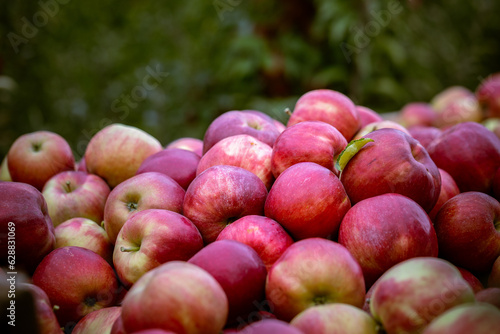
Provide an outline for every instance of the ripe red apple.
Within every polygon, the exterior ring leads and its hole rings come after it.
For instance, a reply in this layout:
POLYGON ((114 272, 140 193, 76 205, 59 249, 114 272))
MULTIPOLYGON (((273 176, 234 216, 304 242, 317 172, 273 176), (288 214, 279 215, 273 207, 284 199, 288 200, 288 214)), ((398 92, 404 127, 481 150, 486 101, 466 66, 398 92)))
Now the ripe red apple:
POLYGON ((385 272, 394 265, 410 258, 422 256, 438 257, 438 242, 432 223, 425 211, 414 201, 402 195, 389 193, 377 196, 360 201, 349 210, 342 221, 340 228, 338 242, 347 248, 358 262, 362 268, 366 286, 370 286, 385 272))
POLYGON ((412 102, 405 105, 401 110, 400 120, 402 124, 406 127, 419 126, 432 126, 435 122, 437 114, 431 106, 430 104, 422 102, 412 102))
POLYGON ((135 127, 118 124, 111 124, 101 130, 93 136, 88 145, 85 152, 85 159, 88 172, 100 176, 109 184, 111 188, 115 187, 120 183, 134 176, 142 163, 149 156, 162 150, 162 146, 159 141, 147 133, 135 127))
POLYGON ((489 273, 494 262, 500 254, 500 203, 491 196, 478 192, 466 192, 455 196, 446 202, 439 211, 434 222, 439 244, 440 257, 444 258, 456 265, 475 272, 489 273))
POLYGON ((129 218, 125 223, 119 233, 114 247, 113 258, 114 267, 122 284, 129 287, 148 271, 166 262, 176 260, 187 261, 203 247, 203 241, 199 232, 192 222, 185 217, 175 212, 159 209, 148 209, 139 212, 129 218))
POLYGON ((293 243, 282 255, 269 270, 266 285, 266 296, 271 305, 271 311, 280 319, 288 321, 304 310, 312 306, 340 302, 362 308, 364 302, 365 294, 365 285, 361 268, 355 259, 344 246, 330 240, 319 238, 309 238, 293 243))
POLYGON ((493 265, 489 275, 488 278, 487 286, 490 287, 500 287, 500 255, 495 261, 493 265))
POLYGON ((86 167, 85 158, 86 157, 82 157, 75 165, 75 170, 87 173, 88 172, 86 167))
POLYGON ((6 155, 2 161, 0 168, 0 181, 12 181, 8 168, 8 162, 7 157, 6 155))
POLYGON ((194 152, 195 153, 199 156, 201 157, 203 154, 203 141, 200 139, 188 137, 184 137, 175 140, 169 143, 166 147, 166 149, 178 148, 194 152))
POLYGON ((500 117, 500 73, 494 73, 489 76, 484 80, 481 83, 476 90, 475 94, 480 104, 483 108, 487 117, 500 117))
POLYGON ((267 190, 263 182, 254 174, 242 168, 233 166, 220 165, 211 167, 206 170, 197 176, 190 185, 186 192, 184 199, 183 210, 183 214, 194 223, 199 230, 206 244, 215 241, 218 235, 227 225, 240 218, 247 215, 262 215, 264 211, 264 205, 267 195, 267 190))
POLYGON ((478 302, 482 302, 490 304, 496 307, 500 310, 500 288, 496 287, 490 287, 492 288, 487 288, 482 290, 475 293, 476 301, 478 302))
POLYGON ((431 126, 415 126, 408 128, 408 131, 413 138, 417 139, 426 150, 428 150, 430 143, 442 133, 442 130, 438 128, 431 126))
POLYGON ((47 131, 38 131, 20 136, 12 145, 7 155, 9 172, 13 181, 27 183, 41 191, 46 181, 55 175, 63 171, 74 170, 75 160, 70 147, 66 140, 59 135, 55 133, 47 131))
POLYGON ((245 327, 239 332, 245 334, 277 334, 275 333, 284 334, 304 334, 302 331, 294 327, 287 323, 287 322, 275 319, 266 319, 257 321, 245 327))
POLYGON ((374 131, 380 129, 388 128, 400 130, 408 135, 410 135, 409 131, 403 126, 398 123, 394 121, 388 120, 382 120, 384 121, 374 122, 369 124, 362 128, 357 132, 353 138, 353 140, 357 140, 374 131))
POLYGON ((476 293, 484 289, 484 287, 480 280, 469 271, 461 267, 457 267, 457 268, 460 272, 463 278, 471 287, 474 293, 476 293))
POLYGON ((267 114, 260 111, 254 110, 243 110, 243 112, 246 112, 255 114, 264 118, 271 122, 278 129, 280 133, 284 131, 286 128, 286 126, 281 122, 276 119, 273 118, 267 114))
POLYGON ((448 172, 442 169, 438 168, 441 178, 441 188, 439 196, 434 208, 429 212, 429 216, 433 222, 437 214, 442 205, 452 198, 460 193, 460 191, 455 181, 448 172))
POLYGON ((361 106, 357 105, 356 108, 358 112, 359 116, 360 124, 360 128, 362 128, 371 123, 376 122, 383 121, 383 118, 378 113, 371 109, 364 106, 361 106))
POLYGON ((117 306, 113 306, 100 309, 92 312, 88 314, 80 320, 72 330, 71 334, 109 333, 116 319, 120 317, 121 311, 121 307, 117 306))
POLYGON ((226 322, 228 311, 228 303, 227 298, 221 286, 209 273, 197 266, 186 262, 174 261, 164 264, 148 272, 135 283, 124 298, 122 305, 122 319, 124 328, 128 334, 140 330, 157 328, 172 331, 176 333, 192 333, 219 334, 226 322))
POLYGON ((170 177, 164 174, 155 172, 147 172, 135 176, 123 182, 112 190, 107 199, 104 211, 104 226, 111 242, 114 244, 120 230, 127 219, 139 211, 147 209, 163 209, 181 213, 185 193, 184 189, 170 177))
POLYGON ((434 125, 441 128, 458 124, 464 122, 481 122, 483 115, 480 105, 474 93, 464 87, 458 86, 454 86, 446 89, 434 97, 431 102, 431 106, 436 112, 436 118, 434 122, 434 125))

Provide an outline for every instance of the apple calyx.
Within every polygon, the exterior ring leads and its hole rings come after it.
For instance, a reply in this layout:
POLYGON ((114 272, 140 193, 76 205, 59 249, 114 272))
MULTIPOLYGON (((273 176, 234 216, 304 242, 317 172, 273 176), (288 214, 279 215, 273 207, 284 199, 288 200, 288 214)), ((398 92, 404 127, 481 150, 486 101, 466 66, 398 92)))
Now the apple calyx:
POLYGON ((344 169, 348 162, 368 143, 375 141, 370 138, 361 138, 356 140, 352 140, 340 154, 337 158, 335 167, 340 173, 344 169))
POLYGON ((127 202, 126 206, 130 212, 135 211, 138 209, 138 203, 132 202, 128 203, 127 202))
POLYGON ((31 147, 34 152, 39 152, 41 150, 42 144, 43 143, 35 142, 37 143, 32 143, 31 147))
POLYGON ((140 246, 127 247, 121 246, 120 249, 121 252, 135 252, 140 250, 140 246))
POLYGON ((328 299, 327 296, 321 295, 323 296, 317 296, 313 298, 313 303, 315 306, 319 305, 323 305, 328 303, 328 299))

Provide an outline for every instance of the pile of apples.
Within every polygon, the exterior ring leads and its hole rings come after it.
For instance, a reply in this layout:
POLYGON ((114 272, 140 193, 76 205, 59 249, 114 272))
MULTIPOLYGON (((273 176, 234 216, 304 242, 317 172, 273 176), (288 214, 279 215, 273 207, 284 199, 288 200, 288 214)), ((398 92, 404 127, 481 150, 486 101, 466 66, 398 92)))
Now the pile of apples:
MULTIPOLYGON (((0 245, 2 300, 11 292, 28 292, 33 298, 35 320, 31 324, 41 333, 206 333, 428 333, 500 333, 500 74, 488 76, 474 92, 458 86, 443 91, 429 103, 410 103, 386 119, 369 108, 355 105, 347 96, 329 89, 312 90, 299 98, 286 126, 262 112, 251 110, 225 112, 209 124, 203 139, 181 138, 165 146, 149 134, 132 126, 112 124, 99 131, 88 144, 84 157, 77 163, 65 138, 46 130, 23 135, 14 142, 2 164, 0 188, 0 245)), ((20 320, 23 310, 22 300, 8 295, 6 321, 20 320)))

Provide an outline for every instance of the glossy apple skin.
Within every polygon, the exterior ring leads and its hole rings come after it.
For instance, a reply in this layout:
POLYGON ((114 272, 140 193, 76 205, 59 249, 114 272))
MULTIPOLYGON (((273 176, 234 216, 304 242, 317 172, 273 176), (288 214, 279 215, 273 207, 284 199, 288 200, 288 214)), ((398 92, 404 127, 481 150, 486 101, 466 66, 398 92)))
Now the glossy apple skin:
POLYGON ((49 214, 55 227, 69 219, 77 217, 88 218, 99 224, 103 221, 105 203, 110 191, 110 189, 106 182, 96 175, 75 171, 66 171, 56 175, 47 181, 43 189, 42 193, 47 203, 49 214))
POLYGON ((274 177, 277 177, 286 169, 295 164, 302 162, 314 162, 336 173, 335 166, 336 156, 340 154, 347 146, 347 142, 341 133, 335 128, 327 123, 316 121, 305 121, 289 127, 278 137, 273 148, 271 160, 271 166, 274 177))
POLYGON ((183 137, 170 142, 166 147, 166 149, 170 149, 175 148, 182 149, 194 152, 195 153, 200 157, 203 155, 203 142, 201 139, 188 137, 183 137))
POLYGON ((196 153, 186 150, 178 148, 172 148, 168 149, 165 149, 146 158, 137 171, 136 175, 147 172, 157 172, 165 174, 175 180, 183 189, 187 189, 189 185, 196 176, 196 171, 201 158, 196 153))
POLYGON ((85 152, 85 159, 88 172, 99 176, 105 180, 112 189, 120 183, 134 176, 142 163, 146 158, 162 150, 162 146, 158 140, 147 133, 135 127, 118 124, 111 124, 101 130, 93 136, 88 145, 85 152))
POLYGON ((121 312, 121 307, 117 306, 111 306, 113 307, 108 307, 97 310, 88 314, 78 322, 72 331, 72 334, 102 333, 110 333, 112 327, 116 319, 120 316, 121 312))
POLYGON ((362 128, 371 123, 376 122, 383 121, 383 120, 382 116, 373 110, 364 106, 361 106, 357 105, 356 108, 359 114, 360 128, 362 128))
POLYGON ((442 169, 438 168, 441 178, 441 188, 438 200, 433 209, 429 212, 429 216, 433 222, 434 221, 439 210, 447 201, 460 193, 460 190, 457 185, 455 181, 448 172, 442 169))
POLYGON ((494 73, 486 78, 478 87, 475 94, 479 102, 485 111, 486 116, 489 118, 496 117, 500 117, 500 73, 494 73))
POLYGON ((46 293, 39 287, 33 284, 29 283, 18 283, 17 288, 20 290, 27 290, 32 294, 34 301, 36 321, 38 328, 40 334, 64 334, 55 315, 53 310, 53 306, 50 301, 46 293))
POLYGON ((415 126, 408 128, 408 131, 412 137, 418 140, 426 150, 428 150, 430 143, 442 133, 442 130, 438 128, 431 126, 415 126))
POLYGON ((8 232, 15 238, 15 267, 19 270, 23 269, 32 273, 44 256, 54 249, 55 242, 54 229, 52 222, 48 213, 47 205, 41 193, 34 187, 25 183, 0 181, 0 247, 1 253, 0 257, 2 266, 8 264, 8 244, 13 245, 8 240, 8 232))
POLYGON ((230 223, 246 215, 263 215, 264 211, 264 205, 267 195, 267 190, 263 182, 254 174, 242 168, 233 166, 220 165, 211 167, 200 174, 195 178, 187 190, 184 199, 183 210, 183 214, 195 224, 203 237, 205 244, 215 241, 220 232, 230 223))
POLYGON ((476 96, 470 91, 464 87, 458 86, 453 86, 446 89, 434 97, 431 102, 431 106, 436 112, 436 117, 433 125, 440 128, 443 128, 465 122, 481 122, 483 118, 483 114, 476 96))
POLYGON ((449 173, 453 178, 457 184, 461 192, 476 191, 492 194, 493 180, 495 173, 500 166, 500 139, 482 125, 472 122, 465 122, 452 127, 445 131, 437 138, 432 142, 428 149, 429 154, 438 167, 449 173))
POLYGON ((38 266, 33 275, 33 283, 43 289, 47 294, 52 304, 59 307, 55 312, 61 326, 65 326, 70 322, 77 322, 90 312, 114 305, 118 286, 115 274, 111 266, 99 255, 85 248, 70 246, 56 249, 47 255, 38 266))
POLYGON ((360 264, 363 271, 366 287, 370 286, 386 271, 394 265, 410 258, 423 256, 438 257, 438 240, 431 221, 425 211, 414 201, 402 195, 389 193, 377 196, 360 201, 349 210, 342 221, 340 228, 338 242, 347 248, 360 264))
POLYGON ((482 302, 490 304, 496 307, 500 312, 500 288, 494 287, 490 287, 492 288, 487 288, 480 291, 475 294, 476 300, 478 302, 482 302))
POLYGON ((441 178, 436 164, 432 161, 424 147, 415 139, 396 129, 379 129, 368 134, 363 138, 370 138, 374 141, 367 143, 347 164, 341 174, 340 179, 353 205, 364 199, 387 193, 398 193, 413 199, 427 212, 431 211, 438 199, 441 187, 441 178))
POLYGON ((484 289, 484 287, 480 280, 469 271, 461 267, 457 267, 457 268, 460 272, 464 280, 468 282, 472 289, 474 293, 476 293, 484 289))
POLYGON ((246 334, 274 334, 278 333, 283 334, 303 334, 303 332, 287 323, 287 322, 276 319, 265 319, 253 323, 243 328, 240 332, 246 334))
POLYGON ((243 134, 229 137, 222 139, 218 142, 209 150, 202 157, 197 168, 196 174, 198 175, 210 167, 218 165, 229 165, 243 168, 253 173, 260 178, 265 185, 269 190, 274 180, 271 168, 271 157, 274 150, 268 145, 251 136, 243 134))
POLYGON ((193 223, 183 216, 175 212, 161 209, 149 209, 138 212, 128 219, 123 226, 118 235, 114 249, 113 256, 114 267, 122 284, 129 287, 148 271, 166 262, 175 260, 186 261, 203 248, 203 241, 201 235, 193 223))
POLYGON ((241 218, 226 226, 218 236, 216 240, 234 240, 245 244, 253 248, 261 258, 267 269, 269 269, 283 253, 294 241, 281 225, 275 221, 267 217, 256 215, 249 215, 241 218))
POLYGON ((413 102, 405 105, 401 110, 401 115, 400 120, 402 124, 406 127, 419 126, 432 126, 435 122, 437 115, 433 108, 432 108, 430 104, 421 102, 413 102))
POLYGON ((345 95, 336 91, 325 89, 311 90, 300 97, 296 104, 292 114, 287 123, 287 128, 304 121, 321 121, 329 124, 333 126, 349 141, 360 128, 360 123, 359 114, 353 102, 345 95))
POLYGON ((500 203, 491 196, 478 192, 464 192, 452 198, 443 205, 437 215, 434 223, 439 245, 440 256, 459 266, 474 272, 488 273, 491 269, 494 262, 500 254, 500 226, 498 222, 500 217, 500 203))
POLYGON ((473 292, 470 286, 462 277, 457 268, 445 260, 429 257, 419 257, 406 260, 389 269, 377 282, 370 301, 370 310, 375 320, 380 323, 387 333, 419 333, 435 318, 452 307, 465 303, 475 301, 473 292))
POLYGON ((288 321, 310 306, 339 302, 362 308, 364 302, 365 294, 365 286, 361 267, 345 247, 333 241, 320 238, 309 238, 293 243, 282 255, 269 270, 266 285, 266 297, 271 305, 271 311, 280 319, 288 321))
POLYGON ((493 265, 490 273, 488 277, 487 287, 500 287, 500 255, 495 261, 493 265))
POLYGON ((59 135, 55 133, 47 131, 38 131, 23 135, 16 139, 9 150, 7 157, 7 163, 11 179, 16 182, 28 183, 41 191, 46 181, 55 175, 63 171, 74 170, 75 162, 71 148, 65 139, 59 135))
POLYGON ((184 189, 170 177, 164 174, 155 172, 146 172, 133 177, 121 183, 111 191, 106 202, 104 213, 104 226, 111 242, 114 244, 120 230, 127 219, 142 210, 151 209, 163 209, 181 213, 185 193, 184 189))
POLYGON ((157 328, 172 331, 176 333, 196 333, 219 334, 226 322, 228 311, 228 300, 220 284, 209 273, 197 266, 186 262, 174 261, 164 264, 148 272, 137 281, 127 294, 122 304, 122 319, 124 327, 127 333, 147 329, 157 328))
POLYGON ((295 240, 299 240, 314 237, 336 237, 343 217, 351 207, 349 199, 340 180, 333 172, 317 164, 309 162, 303 162, 294 165, 287 169, 278 177, 270 191, 265 204, 265 215, 281 224, 295 240))
POLYGON ((356 140, 361 138, 373 131, 380 129, 388 128, 395 129, 399 130, 409 135, 410 135, 409 131, 403 126, 398 123, 394 121, 388 120, 383 120, 383 121, 371 123, 360 129, 353 138, 353 140, 356 140))

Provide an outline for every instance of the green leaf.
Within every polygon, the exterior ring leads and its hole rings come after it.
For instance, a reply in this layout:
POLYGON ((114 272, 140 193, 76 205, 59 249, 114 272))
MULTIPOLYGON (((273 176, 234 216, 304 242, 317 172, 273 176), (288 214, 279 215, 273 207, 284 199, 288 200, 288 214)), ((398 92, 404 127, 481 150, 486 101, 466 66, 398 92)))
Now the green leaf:
POLYGON ((352 157, 358 153, 367 143, 375 141, 370 138, 359 138, 361 139, 354 140, 349 143, 346 148, 342 151, 338 157, 335 165, 336 169, 342 172, 345 167, 352 157))

